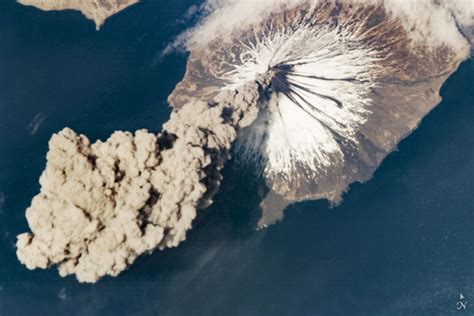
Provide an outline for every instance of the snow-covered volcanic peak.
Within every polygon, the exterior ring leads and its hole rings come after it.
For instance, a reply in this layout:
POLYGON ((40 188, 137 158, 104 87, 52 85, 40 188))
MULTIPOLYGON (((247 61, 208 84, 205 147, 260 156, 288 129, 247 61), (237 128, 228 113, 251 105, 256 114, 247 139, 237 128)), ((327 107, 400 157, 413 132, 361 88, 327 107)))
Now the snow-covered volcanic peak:
POLYGON ((254 78, 257 73, 273 70, 275 74, 272 84, 273 93, 267 108, 267 113, 240 138, 237 148, 244 160, 257 161, 267 175, 278 174, 290 181, 303 170, 308 178, 325 171, 330 164, 343 162, 342 144, 348 142, 358 142, 354 136, 360 124, 364 123, 367 115, 371 110, 371 100, 367 96, 374 85, 376 76, 381 69, 377 62, 381 60, 380 52, 365 43, 360 35, 345 24, 328 24, 314 27, 318 15, 309 15, 312 19, 304 19, 295 27, 273 23, 255 33, 252 37, 240 42, 242 49, 238 54, 234 54, 234 61, 228 65, 230 70, 216 76, 229 83, 223 89, 232 89, 254 78))

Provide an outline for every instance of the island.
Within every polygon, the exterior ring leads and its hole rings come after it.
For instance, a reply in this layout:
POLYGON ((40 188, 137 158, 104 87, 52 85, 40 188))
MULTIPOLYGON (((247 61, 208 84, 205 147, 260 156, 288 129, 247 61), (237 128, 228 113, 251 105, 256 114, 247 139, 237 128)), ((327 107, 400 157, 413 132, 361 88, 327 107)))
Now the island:
POLYGON ((79 11, 87 18, 95 22, 96 30, 99 30, 104 23, 106 19, 113 15, 140 1, 138 0, 18 0, 17 2, 23 5, 33 6, 44 11, 59 10, 75 10, 79 11))

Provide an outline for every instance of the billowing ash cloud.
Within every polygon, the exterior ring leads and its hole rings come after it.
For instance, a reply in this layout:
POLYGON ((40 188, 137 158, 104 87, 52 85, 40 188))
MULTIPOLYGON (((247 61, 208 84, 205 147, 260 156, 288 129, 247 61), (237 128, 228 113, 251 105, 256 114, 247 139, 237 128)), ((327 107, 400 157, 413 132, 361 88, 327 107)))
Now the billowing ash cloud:
POLYGON ((41 190, 25 213, 32 232, 18 235, 17 251, 18 259, 30 269, 41 268, 57 265, 61 275, 75 274, 78 280, 84 282, 94 282, 106 275, 115 276, 128 267, 141 254, 160 248, 175 247, 186 238, 186 233, 191 227, 198 208, 208 206, 221 181, 220 171, 229 156, 229 152, 238 130, 251 124, 257 116, 261 94, 268 84, 270 73, 233 90, 223 91, 211 103, 194 100, 173 113, 160 134, 155 135, 141 129, 134 134, 126 132, 116 132, 105 142, 90 143, 86 137, 66 128, 51 138, 47 158, 47 166, 40 179, 41 190))

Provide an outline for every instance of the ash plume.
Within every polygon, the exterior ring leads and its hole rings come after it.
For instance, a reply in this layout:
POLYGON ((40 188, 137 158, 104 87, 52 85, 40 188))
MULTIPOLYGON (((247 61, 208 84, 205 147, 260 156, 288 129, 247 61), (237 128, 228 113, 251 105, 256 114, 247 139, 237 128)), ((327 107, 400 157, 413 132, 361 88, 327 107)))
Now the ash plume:
POLYGON ((210 205, 221 180, 220 171, 229 157, 229 151, 240 129, 250 125, 257 116, 263 91, 267 88, 271 74, 267 74, 234 90, 222 91, 212 102, 192 101, 173 113, 160 134, 156 135, 141 129, 134 134, 127 132, 116 132, 105 142, 98 141, 93 144, 83 135, 79 135, 67 128, 56 134, 50 140, 46 168, 40 179, 41 190, 25 213, 32 232, 19 235, 17 243, 17 256, 29 269, 44 268, 57 265, 61 277, 74 273, 80 282, 95 282, 105 275, 115 276, 132 264, 136 257, 144 253, 175 246, 184 240, 198 209, 210 205))
POLYGON ((221 170, 233 145, 239 161, 250 165, 264 180, 268 194, 261 203, 262 217, 258 224, 263 227, 282 219, 284 209, 289 203, 325 198, 333 204, 339 203, 351 183, 367 181, 386 156, 395 149, 399 141, 416 129, 424 116, 440 102, 439 90, 444 82, 470 54, 469 33, 472 28, 472 0, 454 5, 448 1, 422 0, 418 1, 390 0, 342 1, 266 0, 251 3, 244 0, 209 0, 201 8, 203 18, 200 23, 180 36, 164 52, 180 47, 190 51, 185 75, 168 99, 174 111, 160 134, 155 135, 143 130, 134 133, 115 132, 106 142, 90 143, 86 137, 67 129, 52 137, 45 170, 40 180, 41 191, 27 211, 27 218, 32 232, 18 235, 17 256, 29 269, 57 266, 61 275, 75 274, 81 282, 94 282, 106 275, 115 276, 131 264, 140 254, 177 245, 184 240, 198 209, 208 206, 219 187, 221 170))

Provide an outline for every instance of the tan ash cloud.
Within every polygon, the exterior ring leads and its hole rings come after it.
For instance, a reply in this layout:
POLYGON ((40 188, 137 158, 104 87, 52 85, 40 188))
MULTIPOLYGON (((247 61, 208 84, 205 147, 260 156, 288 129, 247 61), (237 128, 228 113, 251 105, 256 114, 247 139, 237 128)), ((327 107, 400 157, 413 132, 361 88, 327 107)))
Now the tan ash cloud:
POLYGON ((105 275, 116 276, 130 265, 140 255, 158 248, 174 247, 184 240, 198 209, 209 205, 221 181, 220 171, 229 157, 229 150, 237 135, 237 131, 253 122, 259 110, 259 99, 262 91, 269 83, 270 74, 233 91, 225 91, 219 94, 211 104, 193 100, 178 111, 174 112, 158 136, 141 129, 134 134, 127 132, 116 132, 105 142, 98 141, 93 144, 83 135, 79 135, 67 128, 56 134, 50 140, 46 168, 40 179, 41 190, 25 213, 32 233, 19 234, 17 244, 17 256, 29 269, 46 268, 57 264, 61 277, 74 273, 80 282, 95 282, 105 275))

